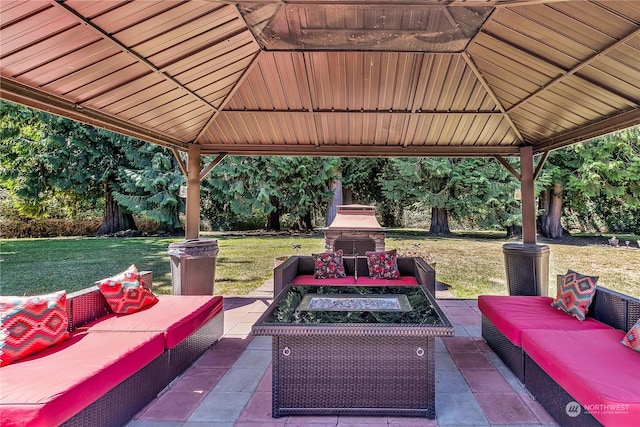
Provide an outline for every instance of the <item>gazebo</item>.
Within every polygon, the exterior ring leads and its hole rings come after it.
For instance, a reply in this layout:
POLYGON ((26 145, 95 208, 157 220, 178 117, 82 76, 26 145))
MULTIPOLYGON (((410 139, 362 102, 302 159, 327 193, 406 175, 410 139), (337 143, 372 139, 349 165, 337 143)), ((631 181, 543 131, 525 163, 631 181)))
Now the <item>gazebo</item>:
POLYGON ((640 5, 637 1, 537 0, 248 0, 235 2, 208 0, 180 1, 14 1, 0 3, 0 98, 101 127, 173 149, 188 180, 186 239, 199 237, 199 181, 226 155, 395 156, 493 156, 521 182, 524 243, 536 243, 534 181, 551 150, 640 123, 640 5), (506 157, 520 157, 519 171, 506 161, 506 157), (203 169, 202 156, 216 156, 203 169))
MULTIPOLYGON (((640 123, 640 0, 237 0, 150 1, 146 0, 1 0, 0 5, 0 98, 56 114, 172 149, 187 179, 186 240, 199 238, 200 181, 225 155, 384 156, 494 157, 521 182, 523 244, 536 244, 536 213, 534 183, 550 151, 640 123)), ((548 414, 534 415, 533 399, 519 396, 485 355, 478 301, 449 300, 446 314, 455 320, 462 339, 444 344, 438 357, 455 368, 437 387, 455 386, 458 377, 464 392, 449 393, 438 410, 450 419, 438 425, 489 425, 484 409, 500 418, 491 425, 548 423, 548 414), (523 416, 509 419, 499 412, 503 406, 514 406, 523 416), (492 400, 469 386, 488 382, 492 400), (468 362, 467 383, 453 363, 468 362)), ((181 412, 182 421, 234 423, 250 412, 263 414, 255 425, 271 422, 266 400, 273 392, 257 392, 273 359, 272 341, 255 341, 251 356, 240 361, 237 342, 226 346, 211 347, 212 359, 233 347, 237 360, 220 381, 207 378, 194 394, 168 389, 155 404, 138 426, 167 420, 166 411, 181 412)), ((601 344, 599 330, 595 338, 555 341, 548 360, 561 360, 555 355, 571 355, 599 387, 611 381, 606 368, 615 367, 617 377, 634 381, 625 364, 601 344)), ((638 300, 604 291, 596 310, 620 342, 623 325, 637 321, 638 300)), ((567 403, 561 386, 539 374, 538 393, 563 416, 574 418, 577 401, 567 403)), ((226 335, 244 341, 260 307, 233 299, 225 300, 224 309, 247 310, 251 323, 239 322, 226 335)), ((130 395, 114 387, 108 394, 130 403, 130 395)), ((505 345, 503 350, 520 360, 526 356, 521 346, 518 354, 505 345)), ((525 358, 528 376, 537 362, 525 358)), ((507 339, 495 333, 493 342, 502 345, 507 339)), ((114 415, 111 399, 100 402, 114 415)), ((414 357, 422 357, 426 351, 419 346, 414 357)), ((434 388, 436 381, 416 381, 434 388)), ((527 379, 527 388, 533 391, 536 383, 527 379)), ((432 336, 426 348, 435 351, 432 336)), ((183 362, 172 354, 165 360, 183 362)), ((131 389, 141 389, 134 377, 131 389)), ((585 382, 573 381, 582 390, 585 382)), ((285 346, 283 356, 292 354, 285 346)))

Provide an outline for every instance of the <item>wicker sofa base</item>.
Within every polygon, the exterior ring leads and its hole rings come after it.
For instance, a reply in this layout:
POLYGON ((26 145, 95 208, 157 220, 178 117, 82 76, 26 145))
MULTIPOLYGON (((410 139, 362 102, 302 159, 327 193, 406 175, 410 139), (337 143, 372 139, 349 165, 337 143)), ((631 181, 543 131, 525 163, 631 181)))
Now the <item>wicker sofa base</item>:
POLYGON ((84 427, 88 426, 97 427, 119 427, 125 425, 142 409, 150 402, 173 380, 181 374, 210 347, 223 336, 224 328, 224 313, 221 312, 176 346, 166 351, 152 362, 118 385, 63 424, 64 427, 84 427))
POLYGON ((163 354, 102 396, 101 398, 86 407, 74 416, 62 424, 63 427, 120 427, 127 424, 132 418, 161 392, 169 382, 167 366, 169 357, 168 352, 164 352, 163 354))
POLYGON ((482 318, 482 335, 485 341, 509 368, 519 380, 523 383, 525 382, 525 373, 524 354, 522 348, 515 345, 507 338, 483 315, 482 318))
POLYGON ((176 346, 168 350, 168 362, 169 382, 177 377, 196 361, 203 353, 223 336, 224 332, 224 312, 221 312, 205 324, 176 346))
POLYGON ((276 418, 287 415, 366 415, 409 416, 435 418, 434 337, 430 336, 319 336, 273 336, 273 401, 272 416, 276 418))
POLYGON ((527 374, 526 383, 527 388, 550 415, 563 427, 601 427, 602 425, 590 414, 583 409, 579 403, 560 386, 534 361, 525 353, 524 357, 525 361, 525 369, 527 374))

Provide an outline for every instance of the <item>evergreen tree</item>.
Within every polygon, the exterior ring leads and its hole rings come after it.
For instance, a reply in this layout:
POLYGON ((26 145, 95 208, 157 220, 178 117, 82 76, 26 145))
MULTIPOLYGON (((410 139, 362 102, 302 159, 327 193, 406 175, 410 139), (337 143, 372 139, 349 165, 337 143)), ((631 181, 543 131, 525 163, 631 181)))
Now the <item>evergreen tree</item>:
POLYGON ((166 192, 158 191, 164 185, 177 195, 176 180, 181 176, 176 166, 173 171, 168 170, 166 154, 156 156, 162 149, 141 141, 88 125, 6 102, 0 102, 0 137, 1 145, 0 176, 2 188, 6 189, 16 197, 18 207, 23 214, 31 216, 49 216, 45 208, 51 204, 46 201, 55 198, 62 203, 82 203, 97 206, 103 202, 103 222, 97 234, 108 234, 136 228, 132 214, 144 213, 164 224, 169 229, 175 228, 177 219, 176 205, 171 202, 166 192), (134 200, 123 195, 138 196, 138 203, 120 204, 134 200), (170 213, 158 214, 158 207, 169 209, 170 213), (139 204, 142 199, 147 199, 144 204, 139 204), (155 203, 155 210, 149 207, 155 203))
POLYGON ((280 221, 283 216, 288 215, 292 228, 303 229, 312 229, 311 215, 315 212, 322 212, 331 196, 329 184, 335 176, 335 159, 303 157, 226 157, 203 182, 203 194, 206 199, 203 203, 203 210, 209 219, 217 224, 234 222, 236 218, 251 218, 257 215, 265 218, 265 229, 280 230, 281 226, 280 221))

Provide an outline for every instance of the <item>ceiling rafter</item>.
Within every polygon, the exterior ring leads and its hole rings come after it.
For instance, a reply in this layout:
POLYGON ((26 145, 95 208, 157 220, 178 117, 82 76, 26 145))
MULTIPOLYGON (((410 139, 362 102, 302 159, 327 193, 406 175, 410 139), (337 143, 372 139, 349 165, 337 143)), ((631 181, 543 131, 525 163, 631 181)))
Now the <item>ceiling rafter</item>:
POLYGON ((215 112, 217 109, 207 101, 196 93, 189 89, 164 71, 159 68, 142 56, 135 52, 108 33, 83 16, 64 2, 60 2, 55 0, 50 0, 51 3, 73 15, 80 23, 90 28, 104 39, 117 46, 123 52, 135 58, 135 60, 144 65, 152 72, 162 76, 165 79, 169 81, 182 92, 196 98, 205 106, 211 109, 215 112))
POLYGON ((100 127, 135 138, 166 147, 174 147, 187 148, 184 143, 161 132, 135 125, 130 122, 126 122, 97 110, 71 102, 63 98, 49 94, 4 77, 0 77, 0 98, 6 100, 81 122, 100 127))
MULTIPOLYGON (((638 100, 632 98, 609 87, 605 87, 601 84, 587 79, 577 74, 583 69, 602 57, 610 53, 620 46, 626 43, 632 39, 640 35, 640 28, 637 28, 625 36, 611 44, 604 49, 594 54, 588 58, 580 62, 575 66, 568 70, 564 70, 560 67, 547 61, 547 63, 563 71, 563 74, 556 77, 527 96, 520 100, 509 109, 509 112, 522 107, 531 100, 541 96, 545 93, 552 87, 566 80, 570 77, 575 76, 581 79, 599 87, 606 91, 613 93, 633 104, 637 104, 638 100)), ((521 49, 518 49, 524 53, 531 54, 521 49)), ((488 34, 486 34, 491 37, 495 37, 488 34)))
MULTIPOLYGON (((460 157, 460 152, 457 146, 423 146, 411 145, 405 148, 396 146, 384 145, 375 145, 375 150, 368 146, 354 145, 341 145, 335 144, 316 147, 312 144, 291 144, 283 145, 261 144, 233 144, 233 155, 271 155, 294 156, 310 156, 381 157, 460 157)), ((474 146, 474 150, 465 155, 469 157, 492 157, 496 155, 511 157, 520 155, 520 148, 516 146, 474 146)), ((229 146, 213 144, 202 147, 202 154, 217 154, 229 149, 229 146)))
POLYGON ((0 32, 2 98, 82 121, 184 152, 197 143, 203 154, 344 155, 399 156, 516 156, 527 145, 537 154, 640 123, 640 67, 635 66, 640 33, 640 11, 631 0, 606 1, 574 0, 377 0, 247 0, 234 3, 214 0, 181 1, 165 5, 143 0, 111 0, 108 5, 87 3, 80 7, 74 1, 37 3, 16 1, 0 3, 4 20, 0 32), (321 28, 314 38, 306 31, 321 28), (547 20, 548 6, 556 12, 547 20))
POLYGON ((525 139, 505 108, 502 104, 499 99, 478 68, 472 58, 468 53, 463 53, 462 55, 465 61, 475 75, 478 80, 496 105, 511 128, 518 137, 518 142, 523 143, 525 139))
POLYGON ((239 79, 237 80, 232 89, 227 95, 221 104, 220 108, 215 111, 207 121, 205 125, 204 125, 195 139, 195 143, 201 141, 205 134, 209 129, 216 119, 220 112, 224 110, 225 107, 232 98, 238 89, 253 69, 257 63, 260 52, 260 50, 254 54, 254 57, 249 65, 243 72, 239 79))
POLYGON ((572 130, 548 139, 535 145, 535 152, 541 152, 556 149, 568 145, 600 136, 604 134, 634 126, 640 124, 640 108, 635 108, 589 124, 578 129, 572 130))

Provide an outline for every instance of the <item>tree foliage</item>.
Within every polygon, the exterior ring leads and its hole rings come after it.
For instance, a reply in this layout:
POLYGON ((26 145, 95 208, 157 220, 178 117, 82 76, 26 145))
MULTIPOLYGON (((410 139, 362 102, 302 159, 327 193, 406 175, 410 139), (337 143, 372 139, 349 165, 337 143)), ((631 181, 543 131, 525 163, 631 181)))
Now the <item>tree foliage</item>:
MULTIPOLYGON (((541 200, 545 201, 545 192, 557 197, 561 197, 562 203, 560 213, 551 219, 551 225, 557 228, 568 228, 568 224, 560 225, 562 217, 574 228, 602 231, 640 231, 640 127, 634 127, 554 151, 550 156, 537 183, 541 196, 541 200)), ((543 222, 541 232, 550 237, 549 229, 544 227, 543 222)), ((545 218, 547 206, 542 205, 542 218, 545 218)))
POLYGON ((204 199, 203 210, 208 219, 220 227, 228 226, 234 217, 267 217, 265 228, 280 230, 279 218, 285 214, 289 216, 291 224, 295 227, 307 229, 311 226, 310 216, 313 212, 322 210, 331 196, 328 183, 335 177, 335 159, 327 158, 295 157, 226 157, 203 182, 202 191, 204 199))
POLYGON ((506 227, 516 225, 521 218, 516 212, 516 204, 512 195, 516 185, 513 178, 497 163, 491 159, 461 158, 395 158, 390 160, 390 166, 381 178, 385 197, 419 209, 432 209, 432 223, 430 231, 435 234, 449 234, 448 218, 461 219, 470 219, 476 223, 497 224, 506 227))
POLYGON ((179 184, 175 186, 176 178, 180 176, 178 170, 168 170, 171 166, 166 160, 170 154, 164 149, 102 129, 72 121, 61 117, 0 101, 0 135, 2 159, 0 163, 0 173, 1 185, 15 197, 15 206, 22 215, 37 217, 51 216, 51 212, 46 209, 50 204, 43 201, 54 199, 74 211, 78 210, 78 205, 105 206, 102 233, 111 233, 135 227, 132 214, 144 213, 171 229, 178 227, 176 204, 179 184), (144 200, 144 204, 127 203, 134 199, 144 200), (120 198, 113 204, 111 198, 120 198))
MULTIPOLYGON (((332 196, 331 183, 340 178, 344 203, 375 204, 385 227, 401 226, 404 209, 422 211, 432 219, 431 232, 448 234, 450 218, 485 228, 515 229, 521 224, 520 205, 512 196, 519 183, 498 162, 489 158, 382 158, 256 157, 228 156, 201 183, 202 214, 215 228, 232 229, 247 223, 252 228, 279 229, 283 226, 309 230, 314 224, 323 224, 328 202, 332 196)), ((114 133, 6 102, 0 102, 0 209, 28 217, 78 218, 104 210, 104 230, 109 233, 133 226, 133 213, 157 220, 166 231, 180 230, 179 215, 185 206, 178 195, 184 179, 172 154, 166 149, 114 133)), ((567 228, 613 232, 626 231, 640 233, 640 126, 589 141, 569 146, 551 153, 536 183, 536 189, 540 202, 540 229, 545 236, 560 237, 567 228)))

